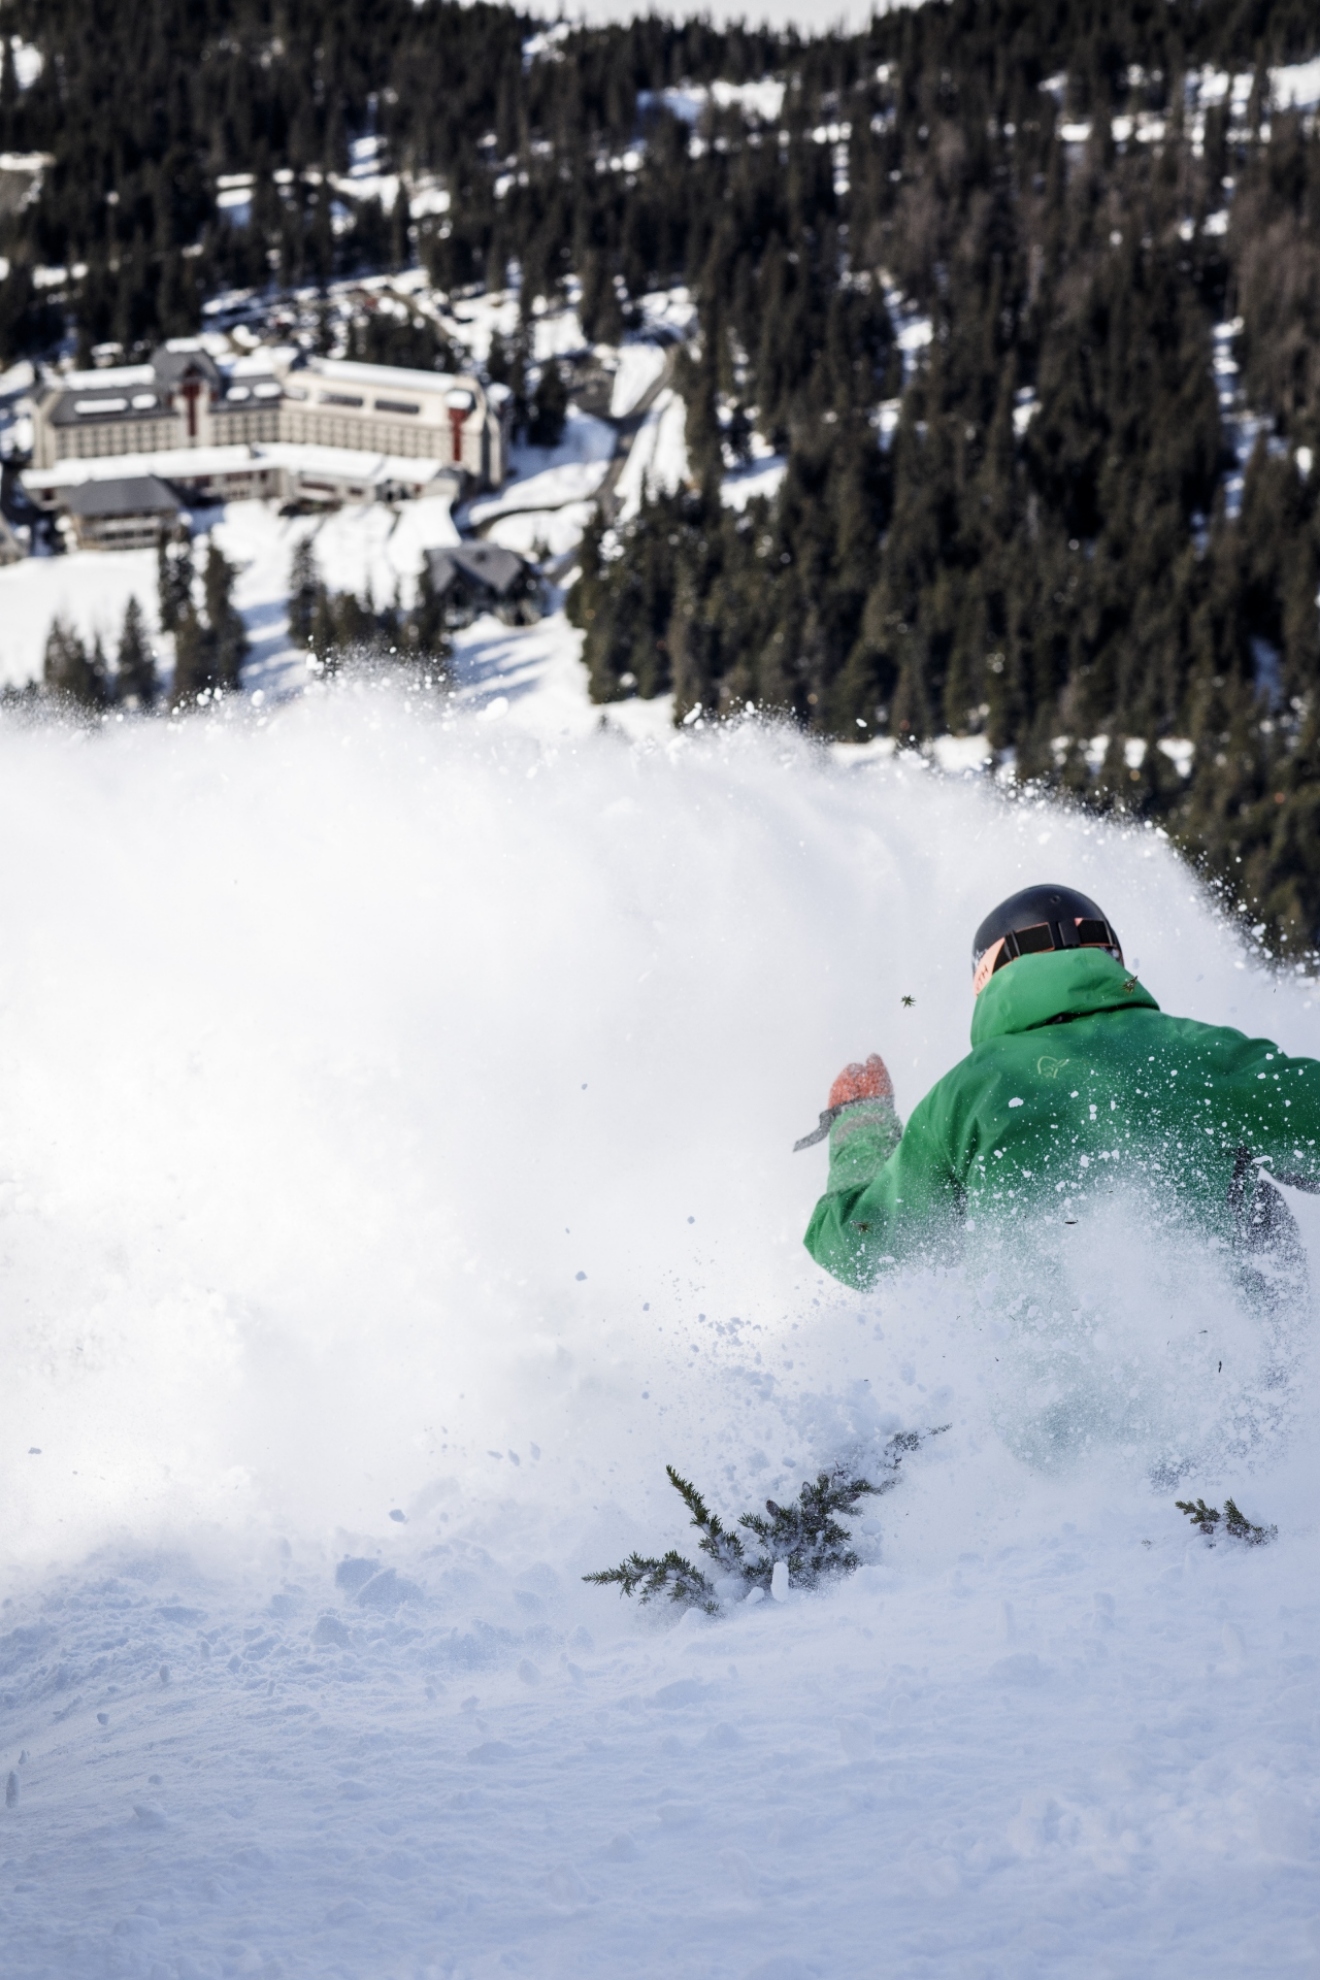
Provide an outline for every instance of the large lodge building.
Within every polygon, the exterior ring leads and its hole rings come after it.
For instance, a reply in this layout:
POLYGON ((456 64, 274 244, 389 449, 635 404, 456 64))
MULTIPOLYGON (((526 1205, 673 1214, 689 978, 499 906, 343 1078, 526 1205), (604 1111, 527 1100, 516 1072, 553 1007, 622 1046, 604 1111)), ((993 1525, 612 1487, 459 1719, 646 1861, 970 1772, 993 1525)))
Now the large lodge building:
POLYGON ((38 472, 117 455, 154 456, 194 449, 302 445, 434 463, 454 475, 466 490, 498 487, 506 475, 512 405, 505 387, 485 386, 476 378, 320 358, 285 365, 280 354, 256 352, 222 368, 197 339, 167 342, 147 364, 52 376, 36 394, 32 467, 38 472))

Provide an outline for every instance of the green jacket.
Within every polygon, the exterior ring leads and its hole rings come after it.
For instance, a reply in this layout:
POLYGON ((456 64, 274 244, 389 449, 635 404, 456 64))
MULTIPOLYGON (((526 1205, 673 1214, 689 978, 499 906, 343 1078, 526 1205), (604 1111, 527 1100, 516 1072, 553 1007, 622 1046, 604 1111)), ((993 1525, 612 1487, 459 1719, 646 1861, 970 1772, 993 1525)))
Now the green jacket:
POLYGON ((1181 1200, 1197 1220, 1233 1238, 1276 1192, 1256 1187, 1259 1165, 1303 1186, 1320 1184, 1320 1061, 1288 1057, 1272 1044, 1229 1029, 1167 1016, 1125 967, 1100 949, 1026 955, 997 972, 975 1002, 970 1051, 917 1105, 904 1132, 892 1102, 857 1102, 831 1125, 829 1185, 812 1215, 805 1242, 813 1257, 836 1277, 857 1287, 932 1244, 943 1248, 953 1225, 972 1230, 979 1220, 1063 1221, 1096 1186, 1127 1182, 1181 1200))

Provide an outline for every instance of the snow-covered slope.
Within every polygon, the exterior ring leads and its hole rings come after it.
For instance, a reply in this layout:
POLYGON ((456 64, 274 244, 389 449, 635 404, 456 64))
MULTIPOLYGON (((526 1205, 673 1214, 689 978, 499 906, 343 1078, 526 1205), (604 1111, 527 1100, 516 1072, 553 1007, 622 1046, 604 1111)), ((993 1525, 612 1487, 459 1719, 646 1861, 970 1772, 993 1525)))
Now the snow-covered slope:
POLYGON ((895 760, 847 763, 773 729, 673 735, 648 710, 590 711, 562 619, 517 636, 485 622, 463 637, 457 702, 347 679, 278 710, 103 731, 0 727, 0 1233, 5 1539, 0 1659, 4 1972, 18 1976, 713 1976, 1301 1974, 1317 1971, 1316 1408, 1308 1338, 1290 1337, 1288 1382, 1263 1388, 1258 1343, 1206 1262, 1100 1223, 1059 1233, 1057 1255, 904 1278, 862 1298, 827 1282, 799 1246, 824 1156, 789 1154, 844 1059, 885 1051, 905 1110, 966 1047, 968 935, 989 903, 1031 878, 1067 878, 1098 894, 1164 1004, 1315 1049, 1315 986, 1265 975, 1216 922, 1165 845, 895 760), (687 1544, 668 1460, 729 1515, 793 1491, 819 1462, 947 1422, 863 1524, 864 1569, 833 1592, 670 1624, 578 1579, 631 1549, 687 1544), (1279 1525, 1271 1547, 1206 1549, 1171 1503, 1191 1490, 1279 1525))

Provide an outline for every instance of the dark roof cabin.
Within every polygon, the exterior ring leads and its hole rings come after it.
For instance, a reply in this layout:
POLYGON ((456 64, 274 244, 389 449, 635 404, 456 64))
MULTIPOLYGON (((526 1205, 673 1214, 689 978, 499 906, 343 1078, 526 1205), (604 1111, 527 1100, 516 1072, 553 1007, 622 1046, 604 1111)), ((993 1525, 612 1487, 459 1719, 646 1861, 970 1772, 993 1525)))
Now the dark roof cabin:
POLYGON ((181 513, 181 503, 169 487, 155 476, 146 475, 92 480, 62 492, 60 504, 70 521, 79 548, 126 548, 155 547, 162 535, 176 527, 181 513))
POLYGON ((427 550, 426 557, 433 593, 443 607, 446 623, 452 627, 466 625, 486 611, 509 625, 533 624, 542 614, 541 585, 534 568, 515 552, 487 543, 466 543, 448 548, 427 550))

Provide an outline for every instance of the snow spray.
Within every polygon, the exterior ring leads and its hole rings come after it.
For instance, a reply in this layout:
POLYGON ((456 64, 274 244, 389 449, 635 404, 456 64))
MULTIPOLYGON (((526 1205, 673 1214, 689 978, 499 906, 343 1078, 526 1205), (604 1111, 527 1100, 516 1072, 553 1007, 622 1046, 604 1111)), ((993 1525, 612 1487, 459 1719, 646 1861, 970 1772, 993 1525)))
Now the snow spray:
POLYGON ((1067 1289, 1046 1308, 1023 1261, 983 1256, 850 1294, 823 1277, 800 1246, 825 1157, 788 1154, 844 1060, 882 1051, 904 1115, 968 1045, 970 934, 990 903, 1028 882, 1061 878, 1099 897, 1164 1008, 1315 1048, 1314 986, 1254 961, 1160 836, 937 774, 914 757, 834 756, 794 734, 757 724, 645 746, 503 732, 377 684, 348 681, 262 717, 123 725, 91 736, 56 725, 0 728, 0 813, 11 852, 0 883, 0 1247, 6 1375, 0 1465, 11 1563, 69 1560, 111 1540, 296 1535, 343 1547, 419 1549, 441 1535, 537 1522, 572 1567, 599 1566, 673 1516, 663 1465, 673 1461, 729 1510, 795 1488, 812 1465, 905 1429, 954 1424, 929 1472, 883 1504, 888 1547, 955 1548, 963 1507, 1093 1488, 1099 1474, 1138 1494, 1272 1449, 1302 1337, 1266 1351, 1196 1256, 1148 1247, 1118 1221, 1060 1234, 1067 1289))

